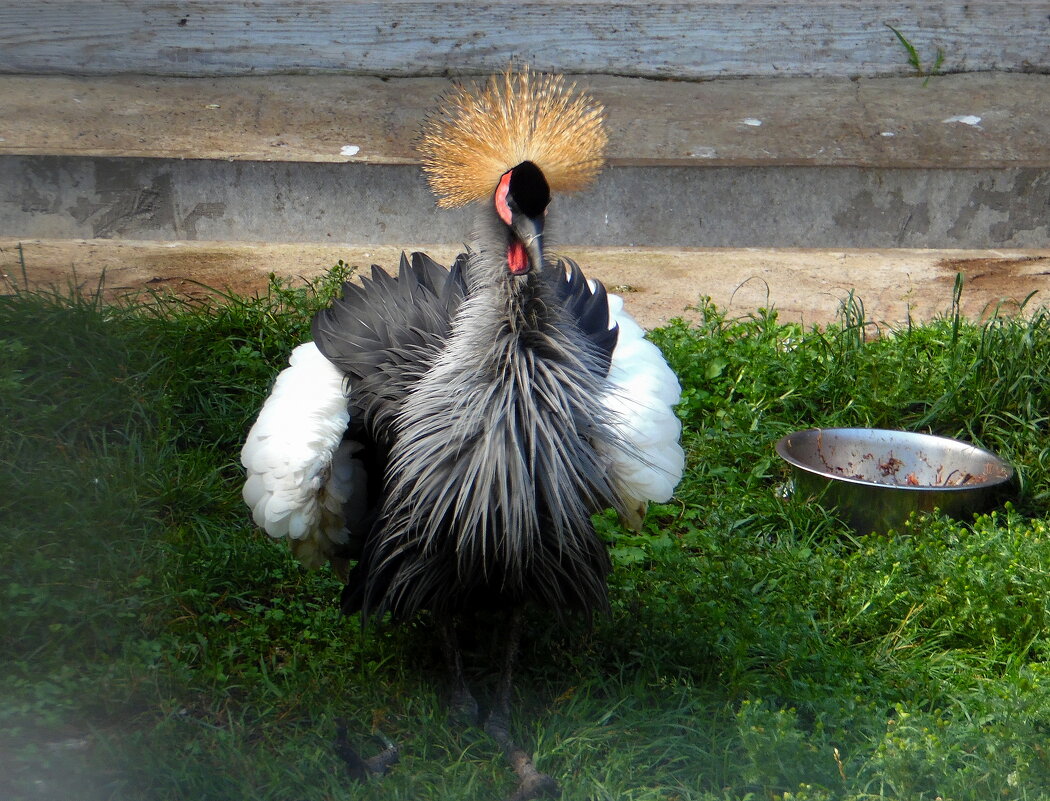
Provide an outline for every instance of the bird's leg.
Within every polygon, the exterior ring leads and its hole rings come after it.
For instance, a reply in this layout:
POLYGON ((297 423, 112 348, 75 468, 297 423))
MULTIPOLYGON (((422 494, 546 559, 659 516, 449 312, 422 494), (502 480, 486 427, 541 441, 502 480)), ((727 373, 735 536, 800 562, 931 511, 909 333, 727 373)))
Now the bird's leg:
POLYGON ((519 786, 507 801, 525 801, 541 797, 557 797, 561 791, 556 781, 548 775, 540 772, 535 768, 531 756, 515 743, 510 734, 511 699, 513 683, 513 669, 520 643, 523 613, 519 606, 512 614, 506 640, 501 671, 498 682, 496 700, 485 722, 485 730, 501 747, 506 758, 519 777, 519 786))
POLYGON ((442 647, 452 688, 450 703, 454 719, 465 725, 478 725, 478 705, 468 686, 464 675, 462 654, 459 645, 454 623, 451 617, 444 617, 440 622, 442 641, 442 647))

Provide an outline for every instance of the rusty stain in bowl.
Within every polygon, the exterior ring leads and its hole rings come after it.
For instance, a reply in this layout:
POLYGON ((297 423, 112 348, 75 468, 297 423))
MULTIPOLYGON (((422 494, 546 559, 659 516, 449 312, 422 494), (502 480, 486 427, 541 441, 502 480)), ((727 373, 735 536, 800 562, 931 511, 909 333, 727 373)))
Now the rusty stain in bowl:
MULTIPOLYGON (((822 435, 818 433, 816 450, 821 461, 828 471, 845 478, 890 486, 901 486, 898 475, 905 462, 895 456, 892 451, 880 460, 870 451, 860 457, 859 462, 874 462, 880 475, 885 478, 893 478, 892 482, 883 482, 871 479, 860 472, 856 463, 848 462, 843 465, 834 462, 835 454, 826 455, 822 435)), ((935 475, 934 481, 925 484, 913 470, 905 475, 902 483, 912 487, 951 487, 979 485, 1001 475, 992 476, 986 471, 980 474, 952 470, 947 476, 942 478, 944 466, 931 464, 927 456, 920 452, 917 457, 928 465, 935 475)))

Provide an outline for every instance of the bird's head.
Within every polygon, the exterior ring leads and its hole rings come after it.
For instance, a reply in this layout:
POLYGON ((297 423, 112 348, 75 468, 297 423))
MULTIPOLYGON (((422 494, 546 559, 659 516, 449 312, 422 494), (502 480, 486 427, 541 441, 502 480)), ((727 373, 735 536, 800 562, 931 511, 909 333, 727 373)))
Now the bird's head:
POLYGON ((532 162, 524 161, 506 172, 501 176, 493 198, 494 209, 503 226, 506 244, 506 267, 512 275, 524 275, 534 268, 541 268, 543 264, 543 229, 546 210, 550 200, 550 187, 542 171, 532 162))
POLYGON ((542 238, 545 214, 553 192, 572 192, 586 187, 597 175, 604 163, 605 133, 603 107, 573 85, 566 85, 561 76, 534 74, 527 67, 518 72, 510 71, 494 76, 482 87, 457 87, 448 92, 426 122, 419 145, 425 173, 441 207, 453 207, 476 201, 491 203, 500 227, 498 239, 506 246, 507 267, 511 274, 523 275, 543 264, 542 238))

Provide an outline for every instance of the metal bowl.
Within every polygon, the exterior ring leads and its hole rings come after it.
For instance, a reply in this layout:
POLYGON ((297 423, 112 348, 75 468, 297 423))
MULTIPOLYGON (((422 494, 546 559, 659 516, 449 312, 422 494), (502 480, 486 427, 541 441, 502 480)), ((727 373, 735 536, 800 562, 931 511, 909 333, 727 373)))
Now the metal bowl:
POLYGON ((910 432, 874 429, 827 428, 794 432, 776 443, 776 453, 792 467, 795 497, 815 499, 825 506, 833 506, 858 534, 899 528, 913 511, 930 511, 936 508, 955 519, 967 519, 1004 501, 1014 474, 1013 468, 994 453, 954 439, 910 432))

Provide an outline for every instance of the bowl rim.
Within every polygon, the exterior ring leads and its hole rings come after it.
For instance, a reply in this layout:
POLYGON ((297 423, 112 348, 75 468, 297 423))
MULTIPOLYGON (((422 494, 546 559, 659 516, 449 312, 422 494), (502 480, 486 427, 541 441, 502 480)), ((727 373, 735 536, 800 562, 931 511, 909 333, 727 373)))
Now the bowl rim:
POLYGON ((974 492, 993 489, 1009 482, 1014 478, 1015 471, 1011 464, 994 452, 966 441, 951 437, 903 430, 857 427, 812 427, 791 432, 778 440, 775 447, 778 456, 790 465, 807 473, 830 480, 869 488, 920 493, 939 492, 974 492), (887 484, 837 474, 816 468, 793 457, 787 451, 787 441, 800 435, 828 432, 840 433, 847 432, 861 432, 892 435, 905 434, 912 438, 960 444, 988 457, 1003 469, 1005 475, 990 477, 981 483, 944 486, 887 484))

